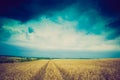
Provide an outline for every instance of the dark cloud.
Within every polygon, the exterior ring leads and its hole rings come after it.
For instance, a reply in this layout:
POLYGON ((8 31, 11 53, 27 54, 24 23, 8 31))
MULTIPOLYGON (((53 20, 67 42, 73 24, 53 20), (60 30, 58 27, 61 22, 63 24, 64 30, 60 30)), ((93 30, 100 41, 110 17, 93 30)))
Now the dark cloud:
MULTIPOLYGON (((115 30, 116 32, 110 35, 114 35, 110 38, 113 39, 119 36, 120 36, 120 30, 119 32, 120 26, 120 20, 116 20, 115 21, 116 17, 120 17, 120 0, 0 0, 0 18, 8 18, 18 20, 22 22, 25 22, 34 18, 39 17, 37 16, 47 15, 47 17, 51 17, 49 16, 54 15, 54 12, 57 11, 63 10, 64 8, 68 7, 73 4, 77 6, 76 8, 78 8, 78 13, 79 15, 76 16, 79 16, 75 18, 78 18, 81 14, 82 12, 86 12, 87 10, 94 9, 99 13, 100 13, 100 16, 103 17, 110 19, 112 18, 113 20, 112 22, 108 22, 107 28, 108 27, 115 30)), ((94 16, 89 19, 94 19, 92 20, 88 20, 91 22, 89 23, 83 23, 86 25, 81 25, 86 29, 93 32, 92 28, 91 27, 95 22, 98 16, 96 15, 88 14, 94 16)), ((0 20, 0 31, 1 35, 0 36, 2 36, 6 37, 8 34, 8 38, 9 37, 10 31, 4 31, 6 30, 2 28, 3 22, 2 24, 2 20, 0 20), (7 35, 3 35, 3 34, 7 34, 7 35)), ((31 33, 35 30, 33 30, 29 28, 28 30, 30 34, 31 33)), ((99 34, 103 31, 97 31, 95 33, 99 34)))
MULTIPOLYGON (((99 15, 99 16, 97 15, 94 14, 96 13, 88 13, 88 19, 91 19, 86 23, 86 21, 81 25, 84 26, 83 29, 87 29, 89 34, 89 32, 92 32, 96 34, 100 34, 104 31, 105 31, 109 30, 106 28, 109 28, 113 30, 114 30, 114 32, 109 34, 108 33, 107 39, 114 39, 120 36, 120 0, 80 0, 79 3, 79 9, 81 13, 81 11, 86 12, 87 10, 89 11, 90 9, 97 10, 95 11, 99 13, 99 15), (94 25, 98 19, 98 17, 100 16, 104 19, 109 20, 104 29, 105 30, 97 30, 97 31, 93 29, 92 25, 94 25), (93 17, 90 18, 89 16, 91 16, 93 17)), ((82 21, 82 23, 84 19, 85 20, 84 18, 82 21)), ((81 29, 80 25, 79 26, 81 29)))
POLYGON ((56 10, 61 9, 69 5, 74 3, 76 0, 0 0, 0 15, 1 17, 5 17, 19 20, 24 22, 25 21, 26 21, 35 17, 38 15, 41 15, 48 11, 56 10))
POLYGON ((119 32, 120 30, 120 18, 110 23, 108 26, 110 26, 112 28, 116 28, 119 32))
POLYGON ((120 36, 120 19, 118 19, 108 24, 107 26, 110 27, 110 28, 115 30, 115 32, 109 35, 108 38, 109 39, 114 39, 120 36))
POLYGON ((58 11, 65 8, 66 7, 67 7, 72 4, 77 3, 79 5, 78 8, 81 12, 82 9, 83 11, 92 8, 99 10, 102 14, 103 15, 107 16, 110 15, 108 16, 119 15, 120 13, 120 1, 118 0, 0 0, 0 16, 4 17, 11 18, 23 21, 26 21, 35 17, 37 16, 35 15, 41 15, 46 13, 47 12, 54 12, 56 10, 58 11))
MULTIPOLYGON (((19 18, 24 17, 26 20, 25 14, 23 14, 27 12, 25 11, 27 10, 21 9, 22 4, 24 7, 24 3, 23 0, 0 0, 0 16, 3 17, 15 19, 21 19, 19 18)), ((29 15, 29 14, 28 13, 28 15, 29 15)))
POLYGON ((114 39, 120 36, 120 0, 100 0, 100 4, 99 2, 100 7, 100 11, 101 15, 109 19, 111 19, 111 21, 105 26, 108 27, 114 30, 114 33, 111 33, 108 37, 108 39, 114 39))
POLYGON ((110 17, 116 16, 120 16, 120 0, 100 0, 99 3, 100 8, 102 15, 104 15, 110 17))

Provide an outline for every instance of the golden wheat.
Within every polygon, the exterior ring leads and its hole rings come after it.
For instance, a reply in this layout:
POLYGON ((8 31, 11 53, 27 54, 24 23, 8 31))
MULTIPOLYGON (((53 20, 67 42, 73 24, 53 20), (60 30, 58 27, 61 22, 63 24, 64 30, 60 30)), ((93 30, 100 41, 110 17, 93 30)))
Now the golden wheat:
POLYGON ((13 63, 4 63, 0 64, 0 80, 120 80, 120 59, 92 59, 72 60, 73 59, 69 60, 57 59, 59 60, 43 60, 27 62, 13 63))
POLYGON ((33 61, 31 62, 16 63, 10 63, 0 64, 0 80, 29 80, 34 76, 37 74, 37 73, 42 67, 43 66, 48 62, 46 61, 33 61))
POLYGON ((120 80, 120 71, 119 73, 120 67, 120 59, 114 59, 116 60, 110 59, 100 59, 95 60, 62 60, 64 61, 60 60, 57 60, 53 61, 57 64, 56 65, 60 71, 63 76, 64 79, 67 80, 120 80))

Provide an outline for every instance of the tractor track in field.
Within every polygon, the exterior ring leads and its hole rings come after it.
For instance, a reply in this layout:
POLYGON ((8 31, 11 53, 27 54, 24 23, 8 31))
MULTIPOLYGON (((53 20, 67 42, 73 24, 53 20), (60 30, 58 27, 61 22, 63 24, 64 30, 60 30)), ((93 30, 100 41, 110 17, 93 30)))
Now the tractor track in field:
POLYGON ((53 62, 56 67, 60 73, 63 79, 64 80, 68 80, 61 69, 57 64, 53 62))
POLYGON ((46 69, 50 61, 48 61, 38 72, 38 73, 34 76, 29 80, 44 80, 44 76, 45 76, 46 69))
POLYGON ((58 69, 52 60, 51 59, 46 69, 46 74, 44 78, 44 80, 64 80, 63 77, 58 69))
POLYGON ((81 77, 80 77, 76 79, 74 78, 76 77, 72 76, 68 73, 66 73, 66 71, 58 66, 55 62, 54 64, 59 71, 63 79, 64 80, 82 80, 81 77))
POLYGON ((29 80, 67 80, 64 78, 66 77, 62 75, 64 74, 60 71, 59 67, 52 61, 50 60, 37 72, 38 73, 29 80), (49 76, 54 74, 56 76, 50 77, 52 76, 49 76), (53 70, 53 72, 49 72, 48 74, 49 69, 50 71, 53 70), (56 75, 56 71, 58 74, 59 72, 59 75, 56 75), (53 66, 52 68, 49 66, 53 66), (54 66, 56 67, 54 68, 53 68, 54 66), (46 79, 47 76, 48 79, 46 79), (55 69, 55 73, 54 70, 54 69, 55 69), (56 69, 57 69, 58 70, 56 70, 56 69))

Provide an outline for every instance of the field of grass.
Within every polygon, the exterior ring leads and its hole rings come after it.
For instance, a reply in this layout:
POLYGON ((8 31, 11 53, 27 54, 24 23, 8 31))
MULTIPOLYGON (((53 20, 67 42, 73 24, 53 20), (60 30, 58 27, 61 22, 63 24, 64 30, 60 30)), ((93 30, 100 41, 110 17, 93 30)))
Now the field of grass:
POLYGON ((51 60, 40 60, 27 62, 9 63, 0 63, 0 80, 120 80, 120 59, 55 59, 51 60))

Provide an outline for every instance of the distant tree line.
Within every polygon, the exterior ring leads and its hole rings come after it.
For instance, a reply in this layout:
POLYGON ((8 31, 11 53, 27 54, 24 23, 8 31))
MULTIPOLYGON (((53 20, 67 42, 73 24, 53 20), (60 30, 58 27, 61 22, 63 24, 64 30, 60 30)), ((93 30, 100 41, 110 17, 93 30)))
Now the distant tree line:
POLYGON ((0 56, 0 63, 10 63, 21 62, 25 62, 38 60, 45 59, 49 59, 51 58, 38 57, 10 57, 6 56, 8 57, 4 56, 0 56))

